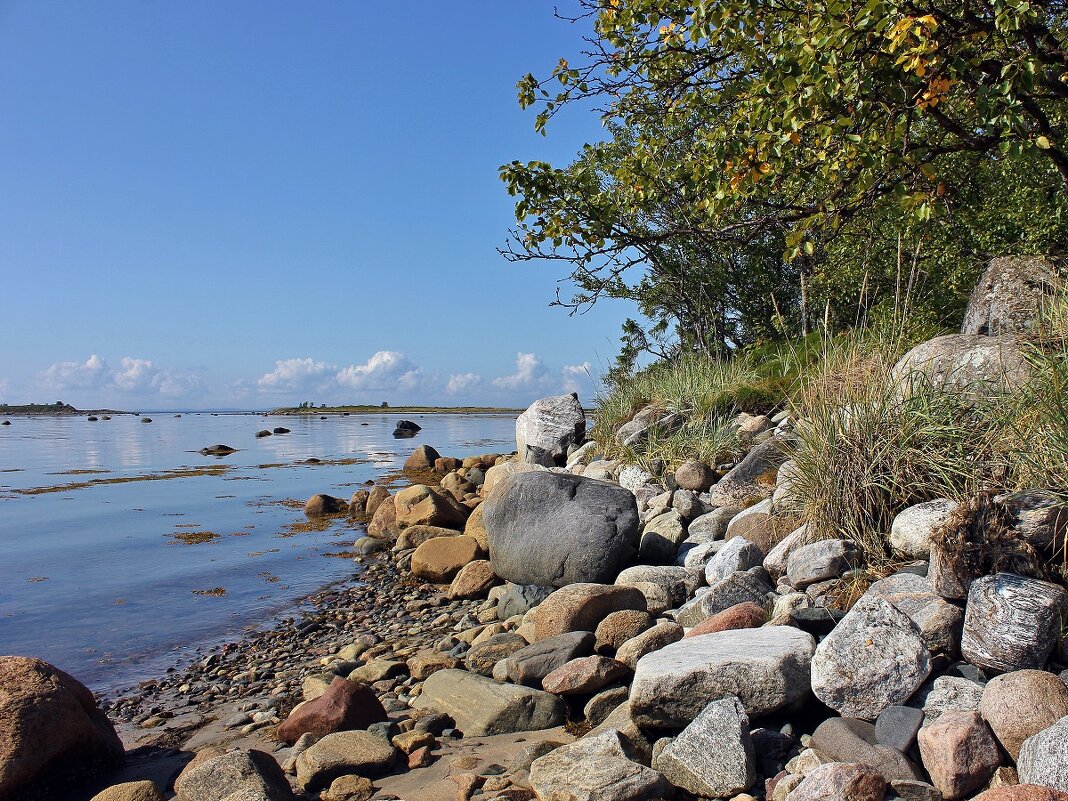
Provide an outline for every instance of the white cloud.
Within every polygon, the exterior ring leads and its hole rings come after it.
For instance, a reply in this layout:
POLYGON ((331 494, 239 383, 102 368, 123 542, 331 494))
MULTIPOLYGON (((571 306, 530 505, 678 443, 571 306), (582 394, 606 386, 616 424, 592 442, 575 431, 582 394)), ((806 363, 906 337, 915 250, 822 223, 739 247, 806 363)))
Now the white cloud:
POLYGON ((160 395, 172 398, 187 397, 197 393, 202 389, 203 383, 200 377, 192 374, 185 374, 168 371, 161 371, 153 378, 152 385, 160 395))
POLYGON ((564 378, 563 387, 566 393, 581 393, 583 388, 590 385, 592 379, 591 364, 587 361, 577 365, 567 365, 562 368, 562 373, 564 378))
POLYGON ((61 391, 75 389, 94 389, 103 387, 110 382, 111 374, 106 362, 100 357, 93 354, 84 363, 74 362, 58 362, 51 365, 44 373, 41 384, 46 388, 61 391))
POLYGON ((274 370, 265 374, 259 378, 257 384, 261 389, 276 390, 304 389, 328 379, 336 368, 325 363, 309 358, 293 358, 276 361, 274 370))
POLYGON ((145 391, 151 388, 153 381, 159 373, 150 360, 140 359, 132 357, 123 357, 121 361, 122 369, 114 373, 113 380, 116 386, 126 392, 145 391))
POLYGON ((366 363, 359 365, 350 365, 337 372, 335 379, 340 386, 360 390, 406 390, 413 389, 420 385, 423 379, 423 371, 402 353, 395 351, 378 351, 366 363))
POLYGON ((468 372, 464 373, 451 375, 448 380, 445 390, 446 394, 451 395, 456 395, 472 389, 480 384, 481 380, 481 376, 475 373, 468 372))
POLYGON ((514 391, 530 389, 545 386, 548 378, 547 369, 540 358, 536 354, 519 352, 516 359, 516 369, 513 374, 492 379, 494 386, 500 389, 514 391))

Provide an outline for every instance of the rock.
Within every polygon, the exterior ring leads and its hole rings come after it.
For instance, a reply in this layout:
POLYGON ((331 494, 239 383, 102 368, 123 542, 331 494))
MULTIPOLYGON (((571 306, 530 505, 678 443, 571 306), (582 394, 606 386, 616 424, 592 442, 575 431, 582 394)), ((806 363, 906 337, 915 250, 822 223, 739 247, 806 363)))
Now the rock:
POLYGON ((323 494, 317 494, 310 497, 306 503, 304 511, 306 516, 311 518, 324 516, 332 514, 338 514, 345 513, 349 507, 343 499, 323 494))
POLYGON ((627 700, 629 693, 628 687, 620 685, 608 687, 598 692, 588 701, 583 709, 583 716, 589 726, 596 727, 600 725, 606 720, 610 713, 627 700))
POLYGON ((684 521, 678 511, 672 509, 646 522, 640 541, 639 556, 645 562, 656 564, 669 564, 673 562, 679 546, 685 538, 685 530, 684 521))
POLYGON ((862 764, 875 768, 888 780, 917 780, 923 777, 922 771, 902 753, 889 745, 879 742, 877 728, 868 722, 851 718, 830 718, 818 726, 813 733, 809 744, 811 748, 828 759, 838 762, 862 764))
POLYGON ((759 547, 741 536, 727 542, 709 561, 705 567, 705 581, 711 587, 736 572, 749 570, 762 565, 764 558, 764 554, 759 547))
POLYGON ((1025 542, 1041 551, 1063 552, 1068 531, 1068 512, 1058 498, 1054 491, 1030 491, 998 496, 993 500, 1011 515, 1014 529, 1025 542))
POLYGON ((1027 334, 1038 329, 1043 309, 1049 298, 1057 292, 1060 284, 1056 268, 1042 256, 1007 256, 991 259, 970 296, 961 330, 963 334, 986 335, 990 336, 1027 334))
POLYGON ((456 727, 468 737, 480 737, 496 734, 546 729, 561 725, 565 720, 566 706, 562 700, 552 694, 517 685, 499 683, 491 679, 461 670, 442 670, 429 677, 423 685, 423 691, 413 704, 418 709, 433 709, 448 714, 456 722, 456 727))
POLYGON ((790 627, 766 627, 714 633, 679 641, 647 654, 638 660, 631 690, 630 710, 635 723, 646 728, 685 727, 711 700, 738 695, 748 715, 757 716, 771 713, 802 700, 808 694, 810 662, 816 644, 810 635, 790 627))
POLYGON ((988 790, 976 797, 973 801, 1068 801, 1068 792, 1063 792, 1047 787, 1031 784, 1008 786, 988 790))
POLYGON ((547 453, 553 463, 565 464, 569 446, 580 445, 585 433, 586 417, 576 394, 545 397, 534 402, 516 419, 516 437, 518 454, 521 461, 528 461, 528 449, 536 448, 547 453))
POLYGON ((468 513, 446 493, 434 490, 428 486, 417 484, 401 490, 394 496, 397 524, 400 529, 416 525, 438 526, 446 528, 463 529, 468 513))
POLYGON ((371 659, 349 673, 348 678, 353 681, 371 685, 379 681, 404 675, 408 669, 405 662, 397 660, 381 659, 371 659))
POLYGON ((653 766, 673 784, 699 796, 713 798, 729 797, 746 790, 754 784, 756 777, 754 750, 749 728, 749 720, 741 703, 735 696, 710 702, 690 724, 665 748, 654 757, 653 766))
POLYGON ((297 783, 303 789, 312 790, 328 787, 332 781, 343 775, 356 774, 370 779, 384 774, 392 768, 397 752, 393 745, 381 737, 366 731, 345 731, 326 735, 301 753, 297 760, 297 783))
POLYGON ((610 582, 636 553, 638 526, 637 508, 632 494, 618 487, 577 476, 544 472, 530 472, 509 476, 485 502, 483 516, 489 538, 490 558, 496 574, 506 580, 519 584, 550 585, 560 587, 579 582, 610 582))
POLYGON ((978 712, 984 690, 984 686, 966 678, 954 676, 940 676, 924 686, 913 698, 909 705, 921 707, 925 717, 925 725, 929 725, 936 721, 945 713, 959 711, 978 712))
POLYGON ((675 472, 675 480, 679 487, 697 492, 705 492, 710 488, 715 478, 713 470, 707 465, 697 459, 689 459, 677 468, 675 472))
POLYGON ((199 452, 202 455, 210 455, 225 456, 237 452, 237 449, 224 444, 217 444, 200 449, 199 452))
POLYGON ((366 514, 373 517, 384 501, 391 498, 389 491, 384 487, 380 486, 376 486, 370 489, 366 505, 366 514))
POLYGON ((679 489, 674 492, 672 500, 672 508, 681 515, 682 518, 687 521, 694 520, 709 511, 709 507, 701 500, 697 493, 689 490, 679 489))
POLYGON ((364 685, 338 677, 331 682, 325 693, 295 709, 277 729, 278 740, 292 744, 304 733, 310 733, 319 738, 333 732, 351 729, 365 729, 372 724, 387 720, 388 716, 373 690, 364 685))
POLYGON ((499 619, 504 620, 516 615, 522 615, 545 600, 552 592, 554 588, 536 585, 520 585, 509 582, 505 585, 506 589, 499 598, 497 608, 499 619))
POLYGON ((980 712, 1009 756, 1016 760, 1024 741, 1046 729, 1068 714, 1068 687, 1054 674, 1037 670, 1021 670, 995 677, 987 684, 981 699, 980 712))
POLYGON ((1052 651, 1064 620, 1068 619, 1068 592, 1054 584, 1009 573, 1000 573, 978 579, 971 585, 965 614, 962 652, 967 662, 990 672, 1003 672, 1042 667, 1052 651))
POLYGON ((476 539, 465 536, 433 538, 421 544, 412 555, 411 564, 411 573, 418 578, 434 583, 443 583, 452 581, 463 568, 483 556, 476 539))
POLYGON ((587 631, 576 631, 540 640, 515 652, 506 659, 508 677, 513 683, 534 687, 541 687, 544 678, 558 668, 575 659, 592 654, 595 636, 587 631))
POLYGON ((628 610, 645 611, 645 596, 637 589, 632 587, 587 583, 568 585, 555 591, 542 602, 534 613, 535 639, 541 640, 569 632, 582 631, 593 632, 601 621, 614 611, 628 610))
POLYGON ((789 555, 787 573, 791 584, 798 590, 815 583, 838 577, 854 567, 857 560, 856 548, 847 540, 835 539, 820 541, 798 547, 789 555))
POLYGON ((892 795, 890 797, 898 801, 943 801, 941 793, 932 785, 922 781, 910 780, 898 780, 890 782, 892 795))
POLYGON ((262 751, 252 749, 247 751, 232 751, 203 759, 199 756, 189 763, 174 782, 174 787, 179 799, 193 801, 222 801, 231 795, 243 791, 250 791, 268 801, 291 801, 294 797, 284 773, 272 756, 262 751))
POLYGON ((479 559, 466 564, 456 575, 446 594, 449 599, 465 599, 481 597, 487 593, 490 588, 499 583, 499 579, 493 572, 491 564, 488 560, 479 559))
MULTIPOLYGON (((396 438, 401 431, 401 436, 413 436, 421 430, 421 426, 409 420, 399 420, 396 424, 393 434, 396 438)), ((437 457, 433 459, 429 459, 431 466, 437 457)))
POLYGON ((768 554, 788 535, 797 529, 799 522, 796 518, 773 513, 772 502, 770 498, 753 505, 733 517, 727 527, 725 539, 729 541, 737 537, 743 537, 758 546, 764 555, 768 554))
POLYGON ((920 386, 936 390, 969 392, 977 394, 991 390, 1005 392, 1017 391, 1028 380, 1029 368, 1017 342, 1011 337, 958 334, 940 336, 917 345, 900 359, 891 372, 891 380, 906 394, 920 386))
POLYGON ((483 642, 471 647, 464 657, 465 667, 471 671, 486 676, 491 676, 495 665, 521 649, 525 648, 530 644, 522 637, 509 631, 491 636, 483 642))
POLYGON ((354 775, 343 775, 332 781, 328 789, 319 795, 322 801, 370 801, 375 791, 374 785, 369 779, 354 775))
POLYGON ((654 404, 647 406, 634 415, 630 421, 620 427, 616 433, 616 441, 623 446, 634 449, 644 444, 651 430, 655 429, 661 436, 670 436, 680 429, 685 423, 685 416, 676 412, 669 412, 654 404))
POLYGON ((446 653, 432 650, 427 650, 420 652, 406 661, 408 671, 412 678, 418 681, 423 681, 435 672, 445 669, 456 669, 461 665, 460 661, 446 653))
POLYGON ((1016 759, 1020 784, 1035 784, 1049 787, 1068 792, 1068 717, 1063 717, 1051 726, 1025 740, 1021 746, 1017 760, 1016 759))
POLYGON ((964 798, 985 785, 1000 764, 1000 753, 990 730, 976 712, 949 711, 945 713, 934 723, 921 728, 918 735, 918 743, 925 768, 931 777, 932 783, 948 801, 964 798))
MULTIPOLYGON (((697 599, 702 615, 701 620, 738 604, 749 603, 764 605, 769 594, 774 593, 774 589, 768 581, 767 575, 762 567, 755 567, 747 571, 733 573, 713 585, 697 599)), ((683 622, 680 617, 679 622, 683 622)))
POLYGON ((723 506, 692 520, 688 528, 688 539, 699 543, 720 540, 724 538, 728 525, 733 518, 743 510, 740 506, 723 506))
POLYGON ((745 602, 731 607, 708 618, 695 626, 686 633, 687 638, 716 632, 761 627, 767 620, 767 615, 763 606, 752 602, 745 602))
POLYGON ((913 695, 931 673, 930 653, 918 630, 908 617, 881 598, 865 594, 819 646, 812 660, 812 690, 821 701, 844 716, 873 720, 889 706, 901 704, 913 695))
POLYGON ((842 763, 832 763, 816 767, 805 778, 787 797, 787 801, 883 801, 886 789, 886 781, 875 769, 866 765, 842 763))
POLYGON ((928 579, 908 572, 896 574, 876 582, 869 587, 867 594, 881 597, 910 618, 931 651, 954 655, 958 652, 963 625, 963 609, 948 602, 934 592, 928 579))
POLYGON ((414 525, 403 530, 398 536, 394 550, 399 551, 414 549, 430 539, 441 537, 453 537, 461 535, 461 530, 445 528, 436 526, 414 525))
POLYGON ((660 649, 683 638, 684 629, 676 623, 664 622, 658 624, 620 645, 616 652, 615 658, 634 669, 639 659, 647 654, 660 649))
POLYGON ((255 432, 255 438, 263 438, 267 437, 272 436, 272 431, 265 429, 255 432))
POLYGON ((152 781, 143 780, 114 785, 93 796, 92 801, 165 801, 166 797, 152 781))
POLYGON ((670 786, 658 772, 630 760, 618 731, 609 731, 591 741, 582 740, 561 747, 533 761, 530 768, 529 781, 538 798, 554 801, 652 801, 669 795, 670 786))
POLYGON ((774 491, 777 472, 779 467, 786 459, 780 439, 774 438, 753 448, 746 457, 711 488, 711 503, 715 506, 745 506, 770 497, 774 491))
POLYGON ((929 559, 931 546, 930 537, 933 530, 944 523, 958 504, 948 499, 940 499, 910 506, 896 515, 891 525, 890 540, 891 545, 896 552, 907 558, 914 559, 929 559))
POLYGON ((802 526, 789 534, 769 551, 762 564, 772 580, 777 582, 787 572, 790 554, 795 550, 806 544, 807 526, 802 526))
POLYGON ((291 433, 290 429, 280 426, 273 428, 273 434, 281 435, 291 433))
POLYGON ((903 754, 908 752, 915 743, 917 734, 924 721, 925 716, 922 710, 905 706, 891 706, 884 710, 878 717, 875 724, 875 733, 878 743, 895 749, 903 754))
MULTIPOLYGON (((395 498, 386 496, 377 506, 367 527, 367 532, 369 536, 382 538, 397 530, 395 498)), ((375 497, 373 491, 368 502, 375 497)))
POLYGON ((670 565, 638 565, 621 571, 615 581, 616 585, 639 588, 641 584, 653 584, 662 588, 671 601, 672 606, 682 605, 704 582, 703 570, 670 565))
POLYGON ((80 781, 117 766, 123 761, 124 751, 112 725, 97 705, 93 694, 74 678, 43 661, 27 657, 1 656, 0 661, 0 798, 7 798, 47 783, 63 784, 69 781, 80 781))
POLYGON ((489 552, 489 541, 483 518, 483 505, 479 504, 471 513, 466 522, 463 532, 465 535, 473 537, 477 540, 481 548, 487 553, 489 552))
POLYGON ((363 515, 367 514, 367 504, 370 496, 370 492, 364 488, 353 493, 350 499, 348 506, 350 516, 363 515))
POLYGON ((600 654, 613 655, 619 647, 655 624, 655 619, 647 612, 636 610, 621 610, 608 614, 597 626, 595 632, 595 651, 600 654))
POLYGON ((559 695, 578 695, 594 693, 622 678, 629 675, 632 671, 626 664, 604 656, 596 655, 572 660, 557 668, 543 678, 541 683, 543 690, 559 695))

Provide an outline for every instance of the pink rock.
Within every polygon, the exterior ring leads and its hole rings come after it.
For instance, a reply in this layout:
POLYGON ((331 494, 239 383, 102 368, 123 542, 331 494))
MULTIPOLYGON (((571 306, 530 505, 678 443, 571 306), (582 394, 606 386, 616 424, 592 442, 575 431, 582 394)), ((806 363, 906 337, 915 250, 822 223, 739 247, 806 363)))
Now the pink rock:
POLYGON ((699 623, 686 633, 685 637, 692 637, 715 632, 761 627, 768 619, 764 609, 758 604, 751 602, 744 602, 728 608, 714 615, 699 623))
POLYGON ((997 788, 988 790, 975 798, 974 801, 1068 801, 1068 793, 1048 787, 1028 784, 997 788))
POLYGON ((313 733, 318 739, 330 733, 344 730, 365 729, 371 724, 387 720, 387 715, 373 690, 363 684, 338 677, 332 681, 323 695, 305 703, 293 711, 285 721, 277 727, 278 740, 292 744, 304 733, 313 733))
POLYGON ((815 768, 806 777, 787 797, 787 801, 883 801, 886 790, 886 781, 878 771, 867 765, 851 763, 830 763, 815 768))
POLYGON ((976 712, 953 711, 944 713, 932 724, 921 728, 917 737, 924 767, 930 775, 933 784, 947 801, 963 798, 986 784, 1001 763, 1001 756, 996 741, 987 725, 976 712))
POLYGON ((632 672, 628 666, 616 660, 602 656, 589 656, 572 660, 551 672, 542 679, 542 688, 546 691, 560 695, 582 694, 595 692, 632 672))

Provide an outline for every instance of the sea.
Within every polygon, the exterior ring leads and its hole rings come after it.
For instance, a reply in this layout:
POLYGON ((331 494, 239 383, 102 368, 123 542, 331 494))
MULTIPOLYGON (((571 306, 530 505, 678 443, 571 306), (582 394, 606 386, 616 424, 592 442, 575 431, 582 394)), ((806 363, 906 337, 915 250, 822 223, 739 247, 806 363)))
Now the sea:
POLYGON ((300 612, 302 600, 327 585, 359 579, 360 566, 353 558, 352 543, 363 534, 362 526, 346 518, 312 526, 302 512, 305 499, 320 492, 348 499, 355 490, 396 473, 415 446, 428 443, 443 454, 457 457, 515 450, 515 415, 433 414, 405 416, 423 428, 413 439, 392 437, 401 414, 270 416, 261 414, 173 411, 114 416, 93 422, 84 417, 11 417, 11 426, 0 426, 0 654, 39 657, 72 674, 96 692, 112 696, 189 661, 198 652, 300 612), (200 455, 199 450, 219 443, 238 449, 225 457, 200 455), (287 427, 291 433, 256 438, 256 431, 287 427))

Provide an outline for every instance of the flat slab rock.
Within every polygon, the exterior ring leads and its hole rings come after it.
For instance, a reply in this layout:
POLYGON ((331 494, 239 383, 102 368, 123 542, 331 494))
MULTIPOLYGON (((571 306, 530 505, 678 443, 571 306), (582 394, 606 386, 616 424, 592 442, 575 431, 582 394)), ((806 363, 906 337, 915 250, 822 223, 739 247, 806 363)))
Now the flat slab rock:
POLYGON ((436 710, 450 715, 456 723, 456 727, 469 737, 552 728, 563 724, 566 714, 566 704, 556 696, 542 691, 510 684, 501 684, 489 678, 461 670, 442 670, 431 675, 423 685, 423 691, 415 703, 415 708, 436 710))
POLYGON ((735 696, 712 702, 666 747, 654 757, 653 766, 673 784, 699 796, 712 798, 729 797, 749 789, 756 780, 754 750, 748 718, 740 701, 735 696))
POLYGON ((768 714, 801 700, 807 695, 810 683, 810 665, 816 642, 811 635, 791 627, 764 627, 760 628, 718 632, 685 639, 648 654, 638 660, 631 690, 630 712, 636 725, 651 728, 681 728, 691 723, 710 701, 731 696, 738 697, 747 714, 754 716, 768 714))

